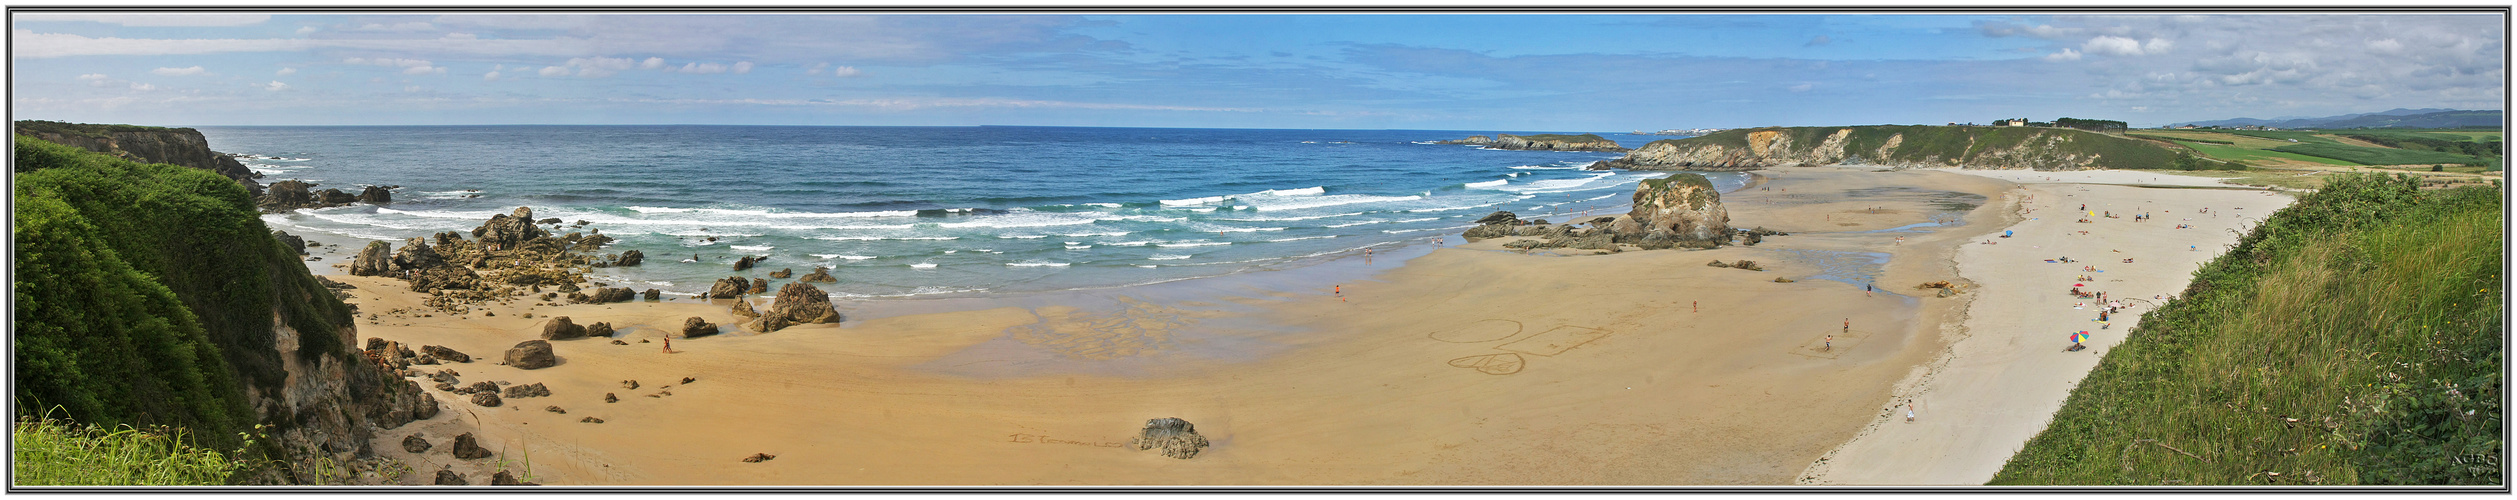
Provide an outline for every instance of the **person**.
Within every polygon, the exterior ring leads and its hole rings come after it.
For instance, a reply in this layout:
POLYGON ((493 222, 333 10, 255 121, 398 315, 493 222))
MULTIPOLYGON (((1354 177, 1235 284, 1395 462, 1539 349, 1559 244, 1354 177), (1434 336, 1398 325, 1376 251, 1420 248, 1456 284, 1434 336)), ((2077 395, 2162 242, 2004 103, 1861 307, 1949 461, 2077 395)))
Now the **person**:
POLYGON ((1909 402, 1906 409, 1906 420, 1909 422, 1913 422, 1916 418, 1914 406, 1909 402))
POLYGON ((669 354, 673 353, 670 344, 670 337, 663 338, 663 344, 662 353, 669 354))
POLYGON ((1691 300, 1691 308, 1692 312, 1700 312, 1700 302, 1691 300))
POLYGON ((1843 329, 1844 332, 1849 333, 1849 317, 1845 319, 1843 329))
POLYGON ((1342 285, 1336 285, 1333 289, 1333 294, 1342 297, 1342 285))
POLYGON ((1865 293, 1866 297, 1872 297, 1873 285, 1869 284, 1865 284, 1865 293))
POLYGON ((1824 350, 1831 351, 1832 335, 1827 335, 1824 340, 1824 350))

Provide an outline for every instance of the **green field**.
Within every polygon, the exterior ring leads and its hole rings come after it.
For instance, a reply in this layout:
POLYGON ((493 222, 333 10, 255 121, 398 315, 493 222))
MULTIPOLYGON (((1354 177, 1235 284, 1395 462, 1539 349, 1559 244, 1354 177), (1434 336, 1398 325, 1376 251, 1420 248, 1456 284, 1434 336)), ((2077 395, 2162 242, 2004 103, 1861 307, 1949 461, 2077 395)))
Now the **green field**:
POLYGON ((1990 482, 2002 485, 2225 485, 2500 484, 2503 450, 2503 215, 2500 188, 2480 186, 2424 191, 2410 175, 2342 174, 2264 221, 2226 254, 2200 268, 2186 291, 2147 315, 2072 392, 2045 430, 2026 444, 1990 482))
POLYGON ((2369 129, 2365 130, 2292 130, 2270 131, 2240 130, 2145 130, 2134 136, 2169 140, 2212 158, 2264 166, 2288 163, 2304 163, 2343 166, 2392 165, 2481 164, 2487 169, 2497 169, 2502 155, 2501 132, 2484 130, 2418 130, 2369 129))
POLYGON ((2303 143, 2276 148, 2272 151, 2336 159, 2366 165, 2458 164, 2482 160, 2473 156, 2439 152, 2353 146, 2336 143, 2303 143))
POLYGON ((2187 147, 2212 158, 2253 164, 2266 160, 2283 160, 2343 166, 2356 166, 2360 164, 2344 160, 2314 156, 2279 150, 2254 149, 2231 145, 2223 145, 2178 141, 2178 144, 2187 147))
POLYGON ((2073 129, 2030 127, 1936 126, 1877 125, 1842 127, 1774 127, 1754 129, 1731 129, 1697 137, 1656 141, 1677 144, 1705 143, 1744 149, 1751 134, 1778 133, 1788 137, 1791 144, 1808 145, 1822 144, 1839 131, 1849 131, 1844 138, 1845 151, 1853 155, 1874 155, 1894 139, 1899 144, 1884 158, 1865 158, 1875 162, 1944 162, 1951 165, 1966 164, 2012 152, 2029 143, 2051 145, 2039 153, 2095 157, 2098 168, 2198 170, 2243 168, 2243 166, 2209 159, 2153 141, 2073 129))

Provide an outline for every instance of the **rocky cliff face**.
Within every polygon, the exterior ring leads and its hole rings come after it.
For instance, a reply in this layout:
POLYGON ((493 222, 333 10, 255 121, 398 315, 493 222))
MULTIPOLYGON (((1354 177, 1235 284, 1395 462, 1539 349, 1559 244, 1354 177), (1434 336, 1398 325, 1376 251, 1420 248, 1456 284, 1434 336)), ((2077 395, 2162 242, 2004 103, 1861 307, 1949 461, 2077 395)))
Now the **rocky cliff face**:
POLYGON ((254 174, 231 155, 211 151, 204 137, 196 129, 83 124, 35 121, 18 121, 14 133, 144 163, 163 163, 208 170, 237 181, 258 197, 264 189, 254 178, 254 174))
POLYGON ((1437 141, 1437 144, 1481 145, 1496 149, 1521 150, 1620 152, 1629 151, 1613 141, 1594 134, 1570 135, 1547 134, 1527 136, 1517 136, 1509 134, 1499 134, 1492 138, 1481 135, 1459 140, 1437 141))
POLYGON ((1536 237, 1540 239, 1513 241, 1504 246, 1517 249, 1568 248, 1620 252, 1620 245, 1631 245, 1642 249, 1691 248, 1710 248, 1729 243, 1739 232, 1729 227, 1726 207, 1721 204, 1719 193, 1706 177, 1692 173, 1677 173, 1665 178, 1645 181, 1638 187, 1630 213, 1616 216, 1593 217, 1561 224, 1548 224, 1545 220, 1524 221, 1509 212, 1497 212, 1479 220, 1480 226, 1468 230, 1463 236, 1472 240, 1502 237, 1536 237))
POLYGON ((1978 169, 2076 170, 2094 168, 2161 168, 2159 159, 2173 160, 2177 153, 2122 138, 2072 130, 1993 127, 1868 126, 1817 128, 1806 127, 1735 130, 1695 138, 1655 141, 1618 158, 1594 166, 1646 170, 1739 171, 1788 166, 1856 164, 1896 167, 1952 167, 1978 169))

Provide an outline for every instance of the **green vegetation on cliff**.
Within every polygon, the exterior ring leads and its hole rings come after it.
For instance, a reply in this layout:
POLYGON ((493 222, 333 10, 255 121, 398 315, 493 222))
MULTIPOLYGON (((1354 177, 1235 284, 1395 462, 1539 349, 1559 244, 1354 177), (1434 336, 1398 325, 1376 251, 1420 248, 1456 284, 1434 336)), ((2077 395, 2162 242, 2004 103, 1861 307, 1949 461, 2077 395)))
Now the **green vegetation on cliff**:
POLYGON ((1539 134, 1516 136, 1533 142, 1562 142, 1573 143, 1606 142, 1614 145, 1614 142, 1599 135, 1586 133, 1579 135, 1555 134, 1539 134))
POLYGON ((83 124, 38 120, 18 120, 13 123, 18 134, 47 133, 103 139, 108 138, 110 133, 121 132, 169 132, 185 129, 132 125, 104 124, 83 124))
POLYGON ((233 457, 244 455, 243 450, 224 454, 201 446, 180 429, 144 430, 127 426, 109 428, 76 425, 60 420, 29 418, 16 423, 12 433, 14 454, 13 469, 15 484, 30 486, 199 486, 228 484, 231 477, 251 467, 251 462, 233 457))
POLYGON ((2092 167, 2115 169, 2235 170, 2244 166, 2210 159, 2145 140, 2072 129, 2033 127, 1877 125, 1842 127, 1788 127, 1727 130, 1697 137, 1654 141, 1678 146, 1700 143, 1743 149, 1759 134, 1783 134, 1793 149, 1808 149, 1824 143, 1840 131, 1847 131, 1843 150, 1846 155, 1872 164, 1941 165, 1969 165, 1994 155, 2017 155, 2025 146, 2035 154, 2054 157, 2071 156, 2096 158, 2092 167), (2051 140, 2052 150, 2042 150, 2038 144, 2051 140))
POLYGON ((236 433, 249 429, 256 419, 247 403, 249 391, 275 398, 286 378, 280 353, 285 346, 306 359, 349 349, 339 335, 351 321, 349 308, 314 281, 294 254, 276 243, 240 184, 209 171, 163 164, 143 164, 18 135, 15 153, 15 262, 16 400, 21 418, 56 409, 82 425, 179 426, 200 435, 204 445, 220 450, 237 446, 236 433), (275 346, 281 328, 289 329, 297 345, 275 346))
POLYGON ((2500 188, 2478 187, 2423 191, 2414 177, 2346 173, 2269 218, 2228 252, 2197 271, 2187 292, 2148 314, 2075 389, 2046 429, 2011 458, 1992 484, 2146 485, 2385 484, 2496 484, 2501 479, 2503 372, 2502 206, 2500 188))

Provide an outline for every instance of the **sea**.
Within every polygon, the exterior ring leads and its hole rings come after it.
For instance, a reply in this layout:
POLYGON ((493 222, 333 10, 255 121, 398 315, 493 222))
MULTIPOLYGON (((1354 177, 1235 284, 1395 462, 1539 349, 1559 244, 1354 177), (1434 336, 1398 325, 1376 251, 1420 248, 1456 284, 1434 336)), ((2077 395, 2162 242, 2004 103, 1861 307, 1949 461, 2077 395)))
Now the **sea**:
MULTIPOLYGON (((829 266, 840 283, 819 285, 840 298, 966 297, 1122 287, 1302 267, 1365 253, 1432 246, 1497 210, 1548 220, 1623 212, 1637 183, 1669 173, 1583 170, 1618 153, 1514 151, 1435 143, 1494 131, 1214 129, 1043 127, 603 126, 420 126, 416 127, 198 127, 215 150, 236 154, 267 183, 295 179, 354 193, 369 185, 394 186, 394 202, 266 214, 265 223, 284 231, 390 241, 475 228, 492 215, 530 206, 536 218, 560 218, 562 234, 578 220, 618 241, 604 251, 641 250, 647 257, 642 266, 595 269, 594 281, 677 294, 699 293, 720 277, 829 266), (766 256, 760 270, 734 274, 730 264, 740 256, 766 256)), ((1745 186, 1745 173, 1706 173, 1725 192, 1745 186)), ((1601 134, 1631 148, 1669 137, 1601 134)))

